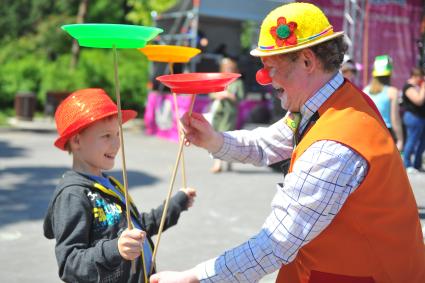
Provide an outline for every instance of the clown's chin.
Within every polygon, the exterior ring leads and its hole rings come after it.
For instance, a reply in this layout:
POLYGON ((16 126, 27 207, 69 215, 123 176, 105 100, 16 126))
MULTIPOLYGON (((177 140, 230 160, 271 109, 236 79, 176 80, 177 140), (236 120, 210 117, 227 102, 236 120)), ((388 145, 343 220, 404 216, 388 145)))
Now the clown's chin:
POLYGON ((288 110, 287 107, 288 107, 287 102, 287 96, 284 91, 283 89, 278 89, 276 93, 276 97, 281 101, 281 106, 284 110, 288 110))

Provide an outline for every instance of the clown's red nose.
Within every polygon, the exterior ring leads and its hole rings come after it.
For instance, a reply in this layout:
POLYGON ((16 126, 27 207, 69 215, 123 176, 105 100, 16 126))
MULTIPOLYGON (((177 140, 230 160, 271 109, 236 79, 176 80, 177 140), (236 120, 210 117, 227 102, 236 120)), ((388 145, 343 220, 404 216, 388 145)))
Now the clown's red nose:
POLYGON ((256 81, 261 85, 267 85, 272 83, 272 80, 270 76, 269 77, 269 73, 266 69, 262 68, 263 69, 258 70, 256 74, 256 81))

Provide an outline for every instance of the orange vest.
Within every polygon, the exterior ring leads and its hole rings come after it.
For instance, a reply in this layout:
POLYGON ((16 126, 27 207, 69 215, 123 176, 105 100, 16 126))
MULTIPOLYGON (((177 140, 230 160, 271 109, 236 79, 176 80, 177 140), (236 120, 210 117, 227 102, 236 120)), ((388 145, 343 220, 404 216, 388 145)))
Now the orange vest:
POLYGON ((347 81, 318 109, 320 117, 294 150, 289 171, 292 171, 293 164, 301 154, 315 142, 321 140, 332 140, 345 145, 361 155, 368 162, 368 172, 362 183, 348 198, 329 226, 310 242, 300 249, 294 261, 281 267, 276 283, 311 283, 315 282, 338 283, 344 282, 409 283, 425 283, 425 249, 416 202, 398 151, 384 123, 368 104, 360 91, 347 81), (313 279, 317 274, 342 275, 338 277, 318 280, 313 279), (368 277, 373 280, 344 281, 344 277, 368 277))

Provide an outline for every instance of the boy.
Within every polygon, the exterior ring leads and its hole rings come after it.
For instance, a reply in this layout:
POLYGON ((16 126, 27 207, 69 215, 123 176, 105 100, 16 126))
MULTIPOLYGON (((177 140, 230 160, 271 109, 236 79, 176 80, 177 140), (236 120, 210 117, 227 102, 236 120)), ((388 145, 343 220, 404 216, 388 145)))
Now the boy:
MULTIPOLYGON (((73 158, 72 170, 64 174, 52 198, 44 222, 44 235, 49 239, 56 239, 55 251, 61 279, 67 282, 144 282, 145 274, 150 275, 153 244, 150 237, 158 232, 163 206, 157 208, 148 213, 139 213, 130 197, 131 218, 134 229, 127 230, 126 209, 123 188, 119 182, 110 176, 105 175, 102 171, 113 169, 114 161, 120 147, 119 130, 116 105, 102 89, 83 89, 73 93, 60 104, 55 114, 56 124, 59 136, 55 143, 58 148, 70 152, 73 158), (131 274, 131 260, 136 260, 136 273, 131 274), (144 252, 144 258, 140 257, 142 248, 144 252)), ((175 225, 181 212, 192 205, 197 192, 192 189, 182 189, 170 201, 165 228, 175 225)), ((138 114, 131 110, 122 110, 123 124, 138 114)))

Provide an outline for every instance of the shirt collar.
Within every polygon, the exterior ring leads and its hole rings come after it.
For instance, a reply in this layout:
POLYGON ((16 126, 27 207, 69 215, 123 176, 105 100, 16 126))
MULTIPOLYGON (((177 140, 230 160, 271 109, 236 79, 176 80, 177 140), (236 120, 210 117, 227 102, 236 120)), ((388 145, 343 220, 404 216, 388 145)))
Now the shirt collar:
POLYGON ((306 102, 306 103, 301 106, 300 112, 302 117, 299 129, 301 133, 306 126, 311 117, 320 107, 344 82, 344 78, 340 72, 338 72, 322 87, 310 98, 306 102))
POLYGON ((102 174, 102 176, 98 176, 89 174, 84 174, 85 176, 94 181, 99 183, 106 188, 112 190, 116 189, 115 188, 114 186, 107 176, 106 176, 102 174))

